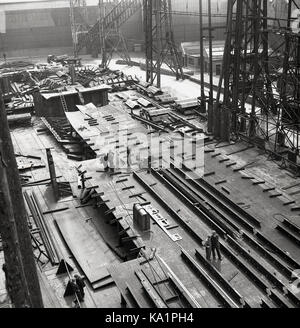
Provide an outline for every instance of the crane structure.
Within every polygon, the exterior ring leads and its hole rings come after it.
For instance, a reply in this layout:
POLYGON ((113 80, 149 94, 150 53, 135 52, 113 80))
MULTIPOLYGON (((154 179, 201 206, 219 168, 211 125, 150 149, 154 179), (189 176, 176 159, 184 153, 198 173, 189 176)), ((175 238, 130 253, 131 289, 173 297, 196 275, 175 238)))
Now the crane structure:
POLYGON ((165 63, 171 70, 175 74, 177 79, 184 79, 182 64, 175 42, 172 18, 172 9, 171 0, 143 0, 144 20, 146 63, 146 81, 154 85, 156 83, 157 87, 161 87, 161 72, 162 64, 165 63))
POLYGON ((98 22, 99 23, 95 25, 98 26, 99 39, 100 43, 96 42, 96 46, 97 50, 102 53, 102 67, 108 67, 114 53, 118 53, 119 55, 125 62, 130 63, 131 60, 128 49, 126 39, 125 39, 121 30, 121 26, 139 9, 139 1, 135 0, 117 1, 109 1, 105 4, 103 0, 99 0, 99 13, 100 13, 98 22), (107 10, 107 5, 110 4, 114 7, 111 11, 107 10), (97 48, 97 44, 100 46, 97 48))
POLYGON ((99 0, 99 18, 95 24, 88 29, 87 33, 83 34, 82 37, 77 40, 77 46, 78 52, 85 48, 86 48, 89 53, 97 54, 102 53, 102 67, 106 67, 108 66, 113 55, 116 51, 125 62, 130 62, 130 58, 127 47, 126 41, 121 31, 122 25, 139 10, 140 10, 142 5, 140 0, 117 0, 119 1, 109 0, 105 1, 99 0))
POLYGON ((120 0, 116 1, 110 0, 107 1, 99 0, 99 18, 96 23, 85 32, 78 37, 78 32, 79 26, 75 18, 75 8, 79 7, 78 0, 70 0, 71 6, 71 16, 74 46, 77 55, 79 51, 85 48, 92 53, 102 54, 102 67, 108 67, 114 53, 118 53, 123 60, 128 63, 131 61, 128 50, 126 41, 121 31, 123 24, 139 10, 143 8, 144 16, 146 64, 146 80, 152 84, 156 82, 159 87, 161 84, 161 67, 164 62, 176 75, 177 79, 184 78, 181 60, 175 42, 173 29, 171 0, 120 0))
POLYGON ((223 62, 223 68, 216 102, 214 106, 213 114, 210 118, 214 136, 224 141, 230 141, 237 138, 241 138, 266 150, 273 159, 281 160, 282 165, 288 166, 298 170, 300 126, 300 91, 299 87, 300 59, 299 9, 300 0, 286 0, 286 17, 278 18, 268 17, 269 0, 229 0, 227 18, 227 37, 223 62))

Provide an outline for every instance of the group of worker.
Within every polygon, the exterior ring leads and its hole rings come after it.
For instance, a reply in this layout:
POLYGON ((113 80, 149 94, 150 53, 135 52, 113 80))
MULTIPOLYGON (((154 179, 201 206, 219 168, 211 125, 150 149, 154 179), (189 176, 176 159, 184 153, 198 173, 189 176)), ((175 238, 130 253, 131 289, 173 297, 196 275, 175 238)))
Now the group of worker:
POLYGON ((216 258, 216 253, 220 262, 221 260, 222 262, 222 258, 220 250, 220 243, 218 233, 217 235, 216 231, 212 231, 212 235, 207 237, 207 238, 204 245, 205 246, 206 254, 206 259, 209 261, 211 261, 211 256, 212 254, 214 261, 216 258))

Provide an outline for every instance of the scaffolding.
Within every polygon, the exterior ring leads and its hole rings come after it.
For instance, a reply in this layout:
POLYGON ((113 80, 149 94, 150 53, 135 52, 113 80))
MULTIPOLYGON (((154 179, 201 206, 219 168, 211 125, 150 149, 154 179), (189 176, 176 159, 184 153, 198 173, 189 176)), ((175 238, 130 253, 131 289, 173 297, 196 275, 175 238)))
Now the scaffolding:
POLYGON ((165 63, 171 70, 175 74, 177 79, 184 79, 184 76, 182 66, 182 61, 178 53, 174 37, 171 0, 143 0, 144 14, 144 23, 146 54, 146 81, 154 85, 156 83, 157 87, 161 87, 161 72, 162 64, 165 63))
POLYGON ((78 56, 79 50, 80 50, 78 45, 79 43, 79 39, 82 34, 86 34, 89 28, 88 19, 88 14, 87 9, 86 0, 70 0, 70 16, 71 28, 73 44, 74 57, 76 58, 78 56))
POLYGON ((101 52, 102 58, 102 62, 101 66, 105 68, 108 66, 114 53, 118 53, 120 57, 128 63, 130 62, 130 58, 127 46, 126 40, 123 35, 121 29, 122 25, 139 10, 141 9, 141 0, 106 0, 108 1, 99 0, 98 5, 99 17, 96 23, 84 34, 81 37, 78 41, 77 49, 80 51, 86 47, 87 52, 93 54, 96 58, 101 52))
POLYGON ((281 160, 282 165, 298 169, 300 121, 300 113, 299 109, 300 99, 299 81, 300 59, 299 55, 300 45, 299 32, 292 28, 298 18, 295 14, 299 9, 300 1, 289 0, 287 4, 286 17, 278 18, 272 18, 268 16, 268 0, 230 0, 228 4, 227 27, 227 37, 224 56, 223 69, 220 85, 224 84, 224 93, 219 89, 212 119, 211 117, 214 136, 224 141, 229 141, 241 138, 266 150, 274 160, 281 160), (278 40, 275 45, 274 40, 278 40))

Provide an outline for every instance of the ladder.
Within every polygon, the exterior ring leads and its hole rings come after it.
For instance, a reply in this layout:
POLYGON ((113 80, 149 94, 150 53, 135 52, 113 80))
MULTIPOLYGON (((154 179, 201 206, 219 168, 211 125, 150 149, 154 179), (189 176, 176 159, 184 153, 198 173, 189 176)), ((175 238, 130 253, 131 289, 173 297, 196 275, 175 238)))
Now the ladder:
POLYGON ((64 96, 61 92, 60 94, 60 98, 63 110, 65 111, 63 112, 67 112, 69 111, 68 108, 65 97, 64 96))
POLYGON ((112 30, 113 29, 117 30, 131 17, 140 9, 142 8, 142 4, 141 0, 121 0, 102 20, 98 20, 96 24, 90 29, 86 35, 79 40, 77 47, 78 51, 82 50, 84 47, 88 47, 99 40, 99 32, 102 23, 104 27, 104 31, 112 30))

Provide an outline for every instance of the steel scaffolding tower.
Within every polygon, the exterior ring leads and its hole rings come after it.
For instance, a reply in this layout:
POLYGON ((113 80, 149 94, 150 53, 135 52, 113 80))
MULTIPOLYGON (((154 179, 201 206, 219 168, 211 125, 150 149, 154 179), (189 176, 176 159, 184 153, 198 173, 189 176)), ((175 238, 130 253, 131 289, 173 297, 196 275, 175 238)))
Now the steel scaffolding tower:
POLYGON ((214 136, 228 142, 234 138, 242 138, 267 150, 270 155, 277 160, 281 159, 283 164, 296 167, 299 153, 300 115, 299 105, 300 105, 299 75, 300 69, 300 36, 299 32, 292 28, 298 18, 294 13, 299 9, 300 1, 288 0, 286 17, 278 19, 268 17, 268 0, 229 0, 228 5, 227 37, 224 56, 223 69, 220 86, 223 81, 224 93, 219 89, 216 103, 214 107, 213 126, 214 136), (277 41, 276 45, 270 42, 272 38, 277 41))
MULTIPOLYGON (((105 5, 103 0, 99 0, 100 17, 99 22, 99 27, 100 29, 99 33, 100 37, 100 51, 102 54, 102 67, 107 68, 112 58, 114 53, 118 53, 120 57, 125 61, 129 63, 131 61, 127 46, 127 43, 124 37, 120 28, 121 26, 118 21, 117 17, 123 9, 127 8, 128 10, 121 14, 127 17, 127 13, 130 9, 128 8, 137 2, 135 1, 121 1, 115 6, 113 10, 110 14, 115 16, 109 25, 106 21, 106 12, 105 5)), ((107 1, 113 4, 117 3, 114 1, 107 1)))
POLYGON ((88 20, 88 16, 86 4, 86 0, 70 0, 70 17, 72 36, 73 41, 74 57, 78 56, 79 49, 78 45, 79 37, 80 34, 84 34, 88 31, 89 27, 88 20))
POLYGON ((176 79, 183 79, 184 77, 181 60, 178 53, 175 42, 173 29, 171 0, 143 0, 144 12, 144 24, 146 52, 146 81, 154 85, 155 81, 159 88, 161 85, 161 67, 164 62, 176 75, 176 79))
POLYGON ((108 1, 99 0, 99 18, 94 26, 91 27, 86 34, 79 39, 78 46, 79 51, 85 48, 91 53, 96 54, 102 53, 102 66, 107 68, 114 53, 117 52, 126 62, 130 62, 130 58, 127 47, 126 41, 121 31, 122 25, 139 10, 142 8, 141 0, 106 0, 108 1))

